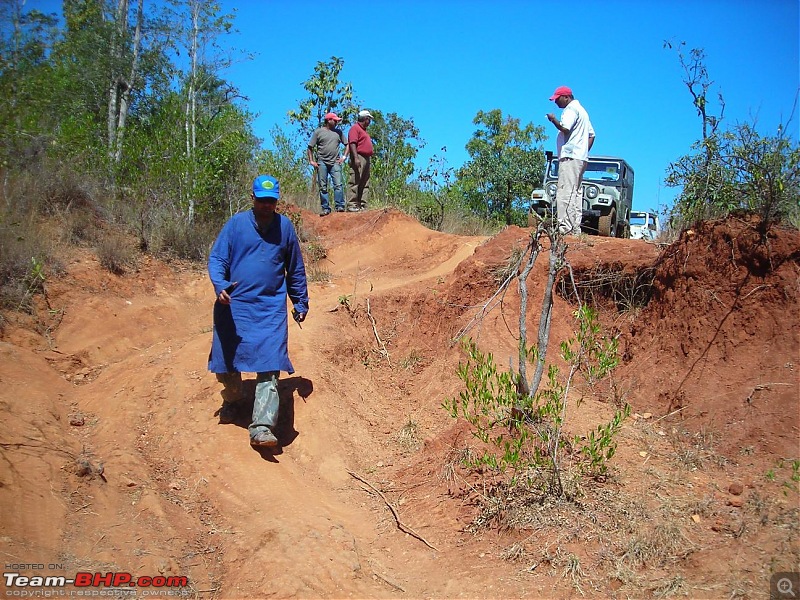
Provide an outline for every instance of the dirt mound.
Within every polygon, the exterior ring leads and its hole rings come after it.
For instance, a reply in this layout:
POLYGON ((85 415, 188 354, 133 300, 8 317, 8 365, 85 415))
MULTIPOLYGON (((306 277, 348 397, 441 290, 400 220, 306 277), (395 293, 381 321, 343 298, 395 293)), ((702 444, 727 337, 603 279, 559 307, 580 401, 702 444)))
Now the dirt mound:
POLYGON ((625 359, 627 364, 622 376, 629 379, 631 398, 637 407, 663 415, 671 414, 695 432, 703 427, 716 432, 720 452, 733 457, 743 448, 756 448, 785 457, 797 455, 798 411, 798 359, 800 347, 797 325, 800 320, 800 234, 795 230, 772 229, 764 236, 755 221, 732 218, 724 221, 703 223, 697 230, 686 231, 657 261, 651 302, 638 316, 626 339, 625 359))
MULTIPOLYGON (((663 250, 640 241, 588 238, 572 241, 567 254, 579 281, 636 279, 649 270, 655 277, 648 307, 624 306, 611 287, 590 286, 605 326, 621 335, 627 363, 616 373, 616 397, 608 389, 579 387, 584 400, 569 427, 578 434, 608 419, 621 395, 637 413, 623 429, 612 479, 587 495, 579 513, 556 507, 517 531, 468 530, 483 509, 480 478, 467 479, 458 460, 472 434, 443 411, 442 401, 459 393, 457 334, 472 336, 504 366, 516 352, 515 329, 519 300, 515 286, 491 300, 514 251, 527 243, 529 231, 513 227, 490 239, 434 233, 398 211, 302 216, 309 239, 323 247, 326 257, 315 266, 326 274, 310 284, 311 312, 301 328, 291 324, 290 353, 298 373, 281 378, 280 447, 274 452, 255 452, 247 442, 246 422, 219 426, 220 386, 207 371, 213 292, 204 270, 144 259, 135 273, 111 275, 87 251, 64 257, 67 273, 46 283, 47 300, 29 320, 9 314, 1 343, 0 520, 7 563, 49 565, 43 574, 72 576, 77 570, 188 577, 192 594, 211 598, 286 597, 569 597, 579 590, 601 596, 686 592, 691 596, 761 595, 772 571, 791 568, 797 560, 795 496, 779 496, 792 472, 775 461, 797 456, 798 232, 775 231, 762 241, 749 224, 733 221, 705 226, 663 250)), ((566 339, 574 329, 572 302, 557 296, 553 310, 553 340, 566 339)), ((530 278, 529 329, 537 326, 545 269, 539 263, 530 278)))

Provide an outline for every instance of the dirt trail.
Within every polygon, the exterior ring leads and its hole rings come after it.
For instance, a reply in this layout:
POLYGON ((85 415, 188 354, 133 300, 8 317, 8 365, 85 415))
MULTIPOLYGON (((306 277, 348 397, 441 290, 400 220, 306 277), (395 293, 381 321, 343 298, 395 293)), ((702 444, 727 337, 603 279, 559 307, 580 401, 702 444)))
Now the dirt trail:
MULTIPOLYGON (((36 334, 25 324, 7 327, 0 348, 0 405, 2 548, 6 562, 62 565, 53 574, 109 570, 190 577, 192 591, 202 597, 235 598, 273 597, 328 598, 572 597, 577 587, 555 560, 540 569, 502 559, 511 544, 524 538, 543 549, 558 541, 484 531, 476 535, 464 532, 477 509, 442 476, 458 432, 439 405, 460 389, 454 369, 461 355, 449 337, 492 292, 493 271, 528 234, 514 227, 491 240, 433 233, 395 210, 305 218, 327 250, 328 280, 310 284, 311 312, 302 329, 290 322, 290 354, 297 373, 281 376, 280 450, 256 452, 249 445, 245 422, 218 425, 219 385, 205 369, 210 342, 211 287, 204 272, 145 260, 136 273, 120 277, 105 273, 90 254, 83 251, 68 263, 65 277, 48 282, 49 311, 41 311, 36 334), (426 541, 401 532, 386 502, 391 502, 403 522, 426 541), (384 492, 384 499, 351 475, 351 471, 384 492), (388 355, 377 345, 376 333, 386 345, 388 355)), ((764 373, 782 374, 790 386, 768 397, 782 420, 778 449, 757 449, 740 471, 693 474, 697 494, 725 506, 720 492, 733 479, 760 489, 751 479, 781 456, 790 457, 798 431, 796 367, 780 367, 786 359, 758 363, 764 373)), ((655 467, 674 471, 675 446, 642 420, 627 427, 618 456, 620 490, 647 492, 655 467), (656 459, 642 461, 642 447, 656 459)), ((615 264, 633 272, 659 261, 659 248, 641 242, 591 239, 572 248, 575 268, 598 271, 615 264)), ((667 357, 669 321, 662 313, 661 338, 648 338, 630 322, 608 313, 605 320, 623 334, 627 352, 667 382, 650 345, 667 357)), ((502 356, 515 346, 499 309, 485 319, 481 341, 502 356)), ((630 373, 628 391, 639 412, 669 413, 630 373)), ((579 426, 607 418, 612 409, 605 399, 587 396, 579 426)), ((761 569, 750 585, 763 583, 763 559, 734 540, 742 571, 761 569)), ((683 566, 688 581, 729 591, 719 575, 705 576, 702 567, 683 566)), ((554 311, 554 333, 569 332, 572 307, 559 298, 554 311)), ((704 527, 693 534, 699 548, 716 548, 724 533, 704 527)), ((748 544, 768 553, 785 541, 766 531, 748 544)), ((798 288, 798 258, 790 253, 783 272, 785 286, 798 288)), ((795 322, 781 342, 796 359, 799 347, 795 322)), ((600 574, 591 588, 599 596, 616 593, 600 574)), ((589 565, 593 542, 571 549, 589 565)), ((700 394, 702 382, 691 378, 683 393, 700 394)), ((627 580, 623 593, 653 589, 627 580)), ((735 516, 720 508, 715 514, 727 526, 735 516)), ((797 314, 796 300, 775 310, 797 314)), ((725 359, 706 366, 721 375, 725 359)), ((516 296, 510 292, 504 310, 514 310, 516 296)), ((681 370, 680 361, 669 361, 663 369, 681 370)), ((640 314, 646 316, 662 309, 652 306, 640 314)), ((677 486, 671 494, 691 493, 677 486)), ((786 556, 797 556, 796 542, 786 556)))

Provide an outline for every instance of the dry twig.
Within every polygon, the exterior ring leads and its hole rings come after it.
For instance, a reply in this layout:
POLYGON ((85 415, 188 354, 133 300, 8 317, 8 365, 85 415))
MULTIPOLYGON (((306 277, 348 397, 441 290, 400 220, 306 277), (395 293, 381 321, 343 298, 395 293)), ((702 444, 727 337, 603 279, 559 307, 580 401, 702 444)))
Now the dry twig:
POLYGON ((401 521, 397 512, 393 505, 388 500, 384 494, 378 489, 359 475, 351 471, 347 471, 350 475, 367 486, 381 497, 394 516, 396 523, 399 529, 404 532, 419 540, 432 549, 438 552, 441 551, 434 546, 401 521))
POLYGON ((390 360, 390 356, 385 344, 380 338, 377 329, 375 320, 371 314, 369 297, 366 302, 367 315, 370 319, 375 337, 381 351, 381 352, 385 357, 390 367, 392 366, 390 360))

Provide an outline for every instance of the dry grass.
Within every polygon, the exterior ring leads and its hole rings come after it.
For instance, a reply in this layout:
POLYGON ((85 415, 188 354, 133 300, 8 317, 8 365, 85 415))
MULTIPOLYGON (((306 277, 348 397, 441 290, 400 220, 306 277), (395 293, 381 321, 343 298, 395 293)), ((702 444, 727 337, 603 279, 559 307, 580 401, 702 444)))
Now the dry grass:
POLYGON ((500 557, 504 560, 512 562, 520 562, 529 560, 529 555, 523 543, 516 542, 503 550, 500 557))
POLYGON ((574 588, 583 595, 581 584, 585 576, 579 557, 571 553, 570 552, 563 561, 563 576, 571 581, 574 588))
POLYGON ((693 546, 684 533, 682 528, 670 519, 662 521, 657 519, 653 524, 642 523, 640 528, 628 541, 627 548, 622 556, 623 560, 634 569, 646 567, 662 566, 682 559, 691 554, 693 546))
POLYGON ((421 444, 419 425, 415 422, 410 417, 403 427, 397 435, 397 440, 401 447, 407 452, 412 452, 417 450, 421 444))
POLYGON ((121 275, 132 269, 136 268, 138 261, 138 255, 134 246, 127 238, 122 235, 114 233, 110 233, 103 236, 96 249, 97 255, 101 265, 110 272, 119 275, 121 275))
POLYGON ((323 263, 327 256, 327 250, 321 242, 313 236, 302 244, 302 251, 306 265, 307 277, 309 282, 329 282, 332 277, 330 272, 323 263))
MULTIPOLYGON (((632 273, 623 272, 621 264, 619 269, 615 269, 610 266, 597 265, 589 269, 573 271, 576 289, 581 301, 593 307, 597 308, 609 302, 613 302, 618 312, 635 314, 649 302, 652 292, 652 287, 656 271, 653 267, 644 267, 632 273)), ((557 292, 563 299, 574 300, 574 290, 570 281, 566 278, 561 278, 557 283, 557 292)))
POLYGON ((654 598, 668 598, 679 594, 682 595, 686 595, 687 591, 687 586, 685 578, 678 574, 663 581, 654 589, 652 590, 654 598))
POLYGON ((473 216, 465 216, 461 214, 450 211, 446 211, 443 218, 440 230, 445 233, 457 235, 484 236, 488 236, 495 235, 502 227, 495 225, 473 216))
POLYGON ((708 428, 703 427, 698 431, 693 433, 685 429, 673 429, 669 438, 674 450, 674 456, 684 469, 693 470, 707 468, 712 466, 724 467, 729 460, 715 451, 716 446, 719 440, 719 435, 708 428))
POLYGON ((520 265, 525 249, 519 246, 514 246, 508 259, 504 265, 496 268, 492 271, 492 275, 495 282, 499 285, 503 283, 509 278, 518 274, 520 265))
POLYGON ((53 252, 50 240, 33 215, 22 216, 13 211, 8 211, 0 220, 0 307, 15 310, 32 311, 32 296, 43 291, 47 271, 53 252))

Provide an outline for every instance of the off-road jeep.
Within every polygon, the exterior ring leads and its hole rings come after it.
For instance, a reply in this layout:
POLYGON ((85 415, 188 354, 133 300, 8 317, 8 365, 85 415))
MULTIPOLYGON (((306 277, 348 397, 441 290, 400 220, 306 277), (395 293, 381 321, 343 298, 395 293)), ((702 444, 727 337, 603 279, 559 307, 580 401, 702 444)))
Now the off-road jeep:
MULTIPOLYGON (((634 172, 630 165, 623 159, 615 157, 596 156, 590 157, 582 182, 582 230, 603 236, 630 237, 630 217, 632 206, 634 182, 634 172)), ((558 175, 558 161, 551 151, 546 151, 546 168, 544 180, 544 188, 532 191, 530 210, 543 218, 556 213, 556 195, 558 175)))

